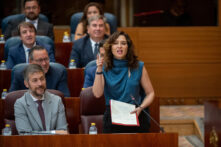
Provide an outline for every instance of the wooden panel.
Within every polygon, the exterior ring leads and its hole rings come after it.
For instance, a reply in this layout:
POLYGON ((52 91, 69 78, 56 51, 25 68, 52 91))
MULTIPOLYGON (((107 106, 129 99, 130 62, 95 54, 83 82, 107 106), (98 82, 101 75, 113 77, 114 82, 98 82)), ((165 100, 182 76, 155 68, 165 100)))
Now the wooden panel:
POLYGON ((217 138, 218 137, 217 143, 217 147, 220 147, 221 145, 221 125, 220 127, 221 121, 221 101, 209 101, 204 104, 205 107, 204 120, 205 138, 205 146, 208 147, 213 147, 216 145, 210 144, 210 137, 215 137, 215 134, 217 138), (216 133, 212 133, 212 130, 216 131, 214 132, 216 133))
POLYGON ((51 147, 51 146, 55 147, 59 147, 63 146, 68 147, 120 147, 118 146, 125 147, 138 147, 136 146, 143 147, 149 146, 154 147, 178 147, 178 134, 176 133, 140 133, 136 134, 110 134, 88 135, 43 135, 21 136, 0 136, 0 141, 1 147, 15 147, 13 146, 20 147, 51 147))
POLYGON ((55 38, 54 42, 56 43, 57 42, 62 42, 64 34, 65 31, 69 32, 70 35, 70 27, 68 26, 55 26, 54 29, 54 34, 55 38))
POLYGON ((155 90, 156 96, 162 98, 178 97, 182 98, 189 97, 193 97, 197 98, 204 97, 220 97, 221 95, 221 64, 150 64, 146 65, 146 67, 153 85, 155 90))
POLYGON ((66 43, 59 42, 55 43, 55 58, 56 62, 57 62, 65 66, 66 67, 68 67, 70 55, 71 53, 73 43, 66 43))
POLYGON ((142 60, 146 63, 206 63, 212 63, 221 62, 221 51, 219 47, 221 47, 221 30, 216 27, 195 27, 197 28, 189 27, 176 27, 178 28, 172 27, 151 27, 149 28, 121 28, 118 30, 123 30, 127 32, 131 37, 134 42, 136 49, 141 60, 142 60))
POLYGON ((0 70, 0 93, 4 90, 2 89, 7 89, 7 91, 10 87, 11 81, 11 70, 0 70))
POLYGON ((153 133, 157 133, 161 130, 160 129, 158 125, 160 121, 160 113, 159 98, 157 97, 156 96, 154 100, 149 107, 149 113, 151 116, 152 117, 153 117, 155 121, 157 121, 158 124, 156 124, 153 120, 149 119, 151 120, 150 123, 150 132, 153 133))
POLYGON ((65 98, 65 106, 67 119, 69 131, 69 133, 73 134, 77 134, 79 133, 79 129, 78 127, 80 123, 80 98, 78 97, 67 97, 69 98, 65 98))
POLYGON ((185 102, 185 98, 193 98, 197 101, 191 100, 194 104, 201 103, 203 99, 214 98, 221 98, 221 79, 220 81, 221 73, 221 31, 220 27, 150 27, 146 28, 118 28, 128 33, 131 37, 135 45, 136 52, 140 60, 144 61, 146 67, 149 74, 157 96, 161 99, 176 98, 182 98, 182 103, 185 102))
POLYGON ((81 89, 83 88, 84 76, 84 69, 82 68, 78 68, 76 69, 67 69, 68 75, 68 85, 71 97, 79 97, 81 89))
POLYGON ((0 61, 3 60, 4 56, 4 44, 0 43, 0 61))
MULTIPOLYGON (((0 129, 1 131, 4 127, 4 100, 0 99, 0 129)), ((0 130, 0 135, 2 133, 0 130)))

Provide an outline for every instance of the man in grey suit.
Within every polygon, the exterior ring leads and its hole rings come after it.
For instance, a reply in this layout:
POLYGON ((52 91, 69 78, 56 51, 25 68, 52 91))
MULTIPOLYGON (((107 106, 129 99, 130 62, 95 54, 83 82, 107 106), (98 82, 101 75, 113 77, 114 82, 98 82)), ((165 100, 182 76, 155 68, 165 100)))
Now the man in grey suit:
POLYGON ((73 44, 72 50, 71 53, 70 60, 73 59, 74 59, 78 68, 80 68, 84 67, 91 61, 96 59, 98 51, 99 45, 99 43, 103 40, 107 38, 107 37, 105 34, 105 21, 103 17, 104 16, 93 16, 88 19, 88 27, 87 25, 88 34, 80 39, 76 40, 73 44))
POLYGON ((24 7, 25 17, 21 19, 14 19, 8 22, 8 26, 6 28, 4 36, 6 40, 11 37, 14 36, 18 36, 18 32, 17 27, 20 23, 24 21, 27 22, 31 22, 35 27, 37 31, 37 35, 47 36, 54 40, 54 38, 53 25, 40 19, 39 18, 40 10, 39 1, 37 0, 24 0, 24 7))
POLYGON ((64 106, 60 97, 48 92, 46 89, 46 81, 45 77, 44 72, 40 65, 35 64, 31 64, 27 66, 24 72, 24 80, 25 86, 30 89, 20 98, 16 100, 14 107, 16 127, 19 133, 20 134, 26 132, 31 132, 35 131, 39 133, 43 131, 49 132, 53 134, 66 134, 68 133, 67 129, 67 125, 64 106))

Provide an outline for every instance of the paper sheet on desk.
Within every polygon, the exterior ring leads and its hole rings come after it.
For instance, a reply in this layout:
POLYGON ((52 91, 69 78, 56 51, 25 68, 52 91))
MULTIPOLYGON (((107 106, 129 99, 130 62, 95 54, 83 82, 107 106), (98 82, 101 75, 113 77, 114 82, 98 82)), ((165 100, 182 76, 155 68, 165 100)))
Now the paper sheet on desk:
POLYGON ((129 113, 131 112, 135 109, 135 105, 130 104, 114 100, 111 99, 110 102, 110 108, 111 114, 112 124, 120 125, 133 126, 139 126, 139 121, 136 113, 132 114, 129 113))

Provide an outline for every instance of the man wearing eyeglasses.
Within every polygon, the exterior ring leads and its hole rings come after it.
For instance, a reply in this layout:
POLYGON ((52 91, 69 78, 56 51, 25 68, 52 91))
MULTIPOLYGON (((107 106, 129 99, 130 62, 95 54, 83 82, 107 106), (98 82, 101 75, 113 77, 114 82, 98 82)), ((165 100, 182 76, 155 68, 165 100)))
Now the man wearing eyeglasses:
POLYGON ((44 47, 48 52, 49 56, 51 62, 55 62, 54 52, 52 48, 49 44, 47 44, 40 42, 36 41, 36 30, 33 24, 32 24, 28 22, 21 22, 18 27, 21 43, 9 48, 7 61, 6 64, 6 65, 8 69, 12 69, 16 64, 23 63, 28 63, 28 54, 31 48, 36 45, 40 45, 44 47))
POLYGON ((14 19, 8 22, 8 26, 6 28, 5 33, 4 35, 6 40, 11 37, 13 36, 17 36, 18 35, 17 26, 23 21, 32 23, 35 27, 37 31, 37 35, 47 36, 54 40, 54 38, 53 25, 40 19, 39 17, 40 11, 39 1, 37 0, 24 0, 24 9, 25 17, 21 19, 14 19))
MULTIPOLYGON (((67 73, 66 68, 62 65, 58 63, 51 63, 49 62, 49 58, 47 50, 44 47, 36 45, 36 46, 31 49, 29 53, 29 63, 32 64, 37 64, 41 66, 45 74, 46 80, 47 86, 46 84, 47 89, 53 89, 61 91, 64 95, 65 97, 69 97, 70 95, 69 90, 67 84, 67 73)), ((25 68, 28 64, 19 64, 13 68, 12 71, 12 77, 11 86, 9 90, 9 92, 15 91, 18 90, 27 89, 24 84, 23 72, 25 68)))

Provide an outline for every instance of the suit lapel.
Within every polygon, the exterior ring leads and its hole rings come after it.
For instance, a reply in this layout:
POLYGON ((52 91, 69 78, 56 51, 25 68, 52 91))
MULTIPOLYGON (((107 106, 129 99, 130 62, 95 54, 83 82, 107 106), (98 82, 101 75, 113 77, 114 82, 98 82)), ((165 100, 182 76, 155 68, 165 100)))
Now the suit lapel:
POLYGON ((50 95, 49 97, 47 90, 44 95, 45 100, 43 101, 43 105, 45 117, 46 129, 46 130, 50 130, 51 116, 51 112, 52 108, 51 110, 52 105, 51 107, 52 103, 52 101, 50 95))
POLYGON ((28 106, 28 108, 33 117, 41 129, 43 130, 42 122, 39 114, 37 108, 36 102, 34 102, 29 92, 28 92, 26 93, 25 93, 28 106))
POLYGON ((19 48, 19 56, 21 57, 21 61, 24 63, 26 63, 26 55, 24 49, 22 42, 19 48))
POLYGON ((92 49, 92 45, 90 39, 89 37, 86 43, 86 51, 87 49, 86 53, 90 60, 91 58, 94 59, 93 50, 92 49))

